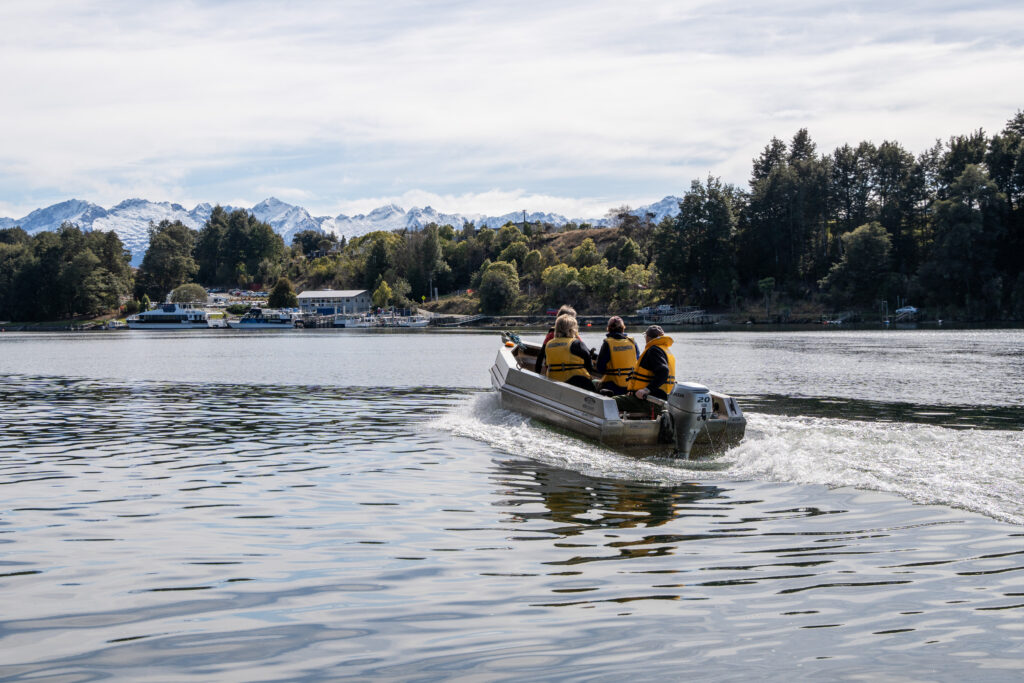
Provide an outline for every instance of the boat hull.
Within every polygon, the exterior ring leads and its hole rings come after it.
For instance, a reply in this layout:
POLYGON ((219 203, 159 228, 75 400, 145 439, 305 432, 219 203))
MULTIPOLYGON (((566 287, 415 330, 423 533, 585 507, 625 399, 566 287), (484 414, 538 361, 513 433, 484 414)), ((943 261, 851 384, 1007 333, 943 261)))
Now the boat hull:
POLYGON ((227 324, 231 329, 295 329, 295 323, 289 320, 281 322, 250 322, 244 323, 240 321, 228 321, 227 324))
POLYGON ((332 327, 337 328, 367 328, 377 326, 374 322, 368 319, 356 318, 344 318, 340 319, 336 318, 332 323, 332 327))
POLYGON ((725 450, 743 439, 746 421, 734 399, 696 384, 680 383, 669 402, 677 405, 666 409, 652 403, 650 416, 622 415, 614 399, 581 389, 566 383, 552 381, 532 370, 532 357, 525 354, 522 364, 512 347, 500 349, 491 371, 491 383, 499 393, 503 407, 600 442, 609 447, 639 455, 656 455, 684 457, 700 457, 725 450))
POLYGON ((210 329, 211 325, 207 321, 187 322, 138 322, 128 321, 126 324, 129 329, 137 330, 170 329, 182 330, 195 329, 210 329))

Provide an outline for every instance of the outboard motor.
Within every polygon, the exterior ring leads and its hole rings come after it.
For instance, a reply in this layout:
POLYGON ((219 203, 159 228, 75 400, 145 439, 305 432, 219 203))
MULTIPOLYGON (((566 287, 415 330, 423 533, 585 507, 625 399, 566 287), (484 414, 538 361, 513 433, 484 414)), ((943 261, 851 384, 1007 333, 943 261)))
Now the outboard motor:
POLYGON ((673 424, 676 456, 688 459, 693 445, 711 414, 712 399, 708 388, 702 385, 693 383, 677 383, 668 400, 668 409, 673 424))

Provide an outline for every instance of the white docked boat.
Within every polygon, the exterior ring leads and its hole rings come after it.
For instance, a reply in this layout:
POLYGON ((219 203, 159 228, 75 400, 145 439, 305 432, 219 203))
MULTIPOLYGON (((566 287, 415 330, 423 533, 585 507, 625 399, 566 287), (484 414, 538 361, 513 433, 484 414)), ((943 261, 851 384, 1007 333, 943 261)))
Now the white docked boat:
POLYGON ((384 327, 413 328, 420 328, 429 326, 429 318, 421 315, 413 315, 409 316, 405 315, 387 314, 379 317, 379 324, 384 327))
POLYGON ((428 327, 430 320, 426 316, 418 315, 413 316, 396 318, 395 326, 407 328, 419 328, 428 327))
POLYGON ((127 318, 126 322, 128 329, 208 329, 213 326, 209 315, 204 309, 189 303, 165 303, 154 309, 137 313, 127 318))
POLYGON ((366 316, 342 315, 338 315, 333 319, 332 326, 336 328, 366 328, 380 325, 374 318, 366 316))
POLYGON ((237 329, 290 329, 294 328, 299 317, 297 313, 291 311, 272 309, 263 309, 254 307, 240 319, 227 321, 228 328, 237 329))
POLYGON ((524 343, 513 334, 503 333, 504 342, 490 371, 492 385, 498 390, 503 407, 598 441, 607 446, 639 455, 667 455, 684 458, 697 457, 723 451, 739 442, 744 436, 746 420, 733 397, 712 391, 701 384, 678 382, 667 401, 649 398, 650 411, 643 413, 621 413, 614 399, 581 389, 570 384, 551 380, 533 371, 540 347, 524 343))

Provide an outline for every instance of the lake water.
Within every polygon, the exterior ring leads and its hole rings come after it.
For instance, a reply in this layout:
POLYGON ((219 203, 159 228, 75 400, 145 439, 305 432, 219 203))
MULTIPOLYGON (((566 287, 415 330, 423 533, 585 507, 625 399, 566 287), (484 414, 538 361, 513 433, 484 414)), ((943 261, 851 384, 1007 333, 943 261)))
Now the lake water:
POLYGON ((679 375, 740 396, 749 421, 745 442, 717 459, 690 463, 637 460, 560 433, 500 409, 487 375, 500 342, 495 332, 279 331, 0 333, 0 680, 292 681, 297 680, 676 680, 693 675, 713 680, 1022 680, 1024 673, 1024 331, 674 332, 679 375))

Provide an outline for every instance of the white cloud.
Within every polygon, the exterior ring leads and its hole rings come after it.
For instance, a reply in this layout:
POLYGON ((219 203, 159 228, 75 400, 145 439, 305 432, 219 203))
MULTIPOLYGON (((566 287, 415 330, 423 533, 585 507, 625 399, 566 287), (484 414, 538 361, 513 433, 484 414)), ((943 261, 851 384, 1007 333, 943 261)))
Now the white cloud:
MULTIPOLYGON (((665 2, 490 3, 303 3, 245 2, 172 4, 7 2, 0 5, 5 41, 0 46, 0 88, 9 104, 0 108, 0 199, 8 206, 27 206, 44 194, 57 201, 72 195, 109 205, 129 195, 171 200, 274 194, 329 213, 423 188, 437 202, 466 201, 491 214, 526 200, 550 203, 518 207, 575 214, 558 206, 624 202, 631 196, 655 199, 687 188, 690 179, 713 173, 733 182, 745 183, 752 160, 773 135, 786 138, 806 126, 823 151, 865 139, 895 139, 917 152, 935 139, 981 127, 997 131, 1021 104, 1024 44, 1012 27, 1024 24, 1024 8, 1017 3, 895 5, 878 2, 845 3, 841 7, 789 0, 758 8, 745 3, 665 2)), ((439 210, 476 211, 460 204, 439 210)))

